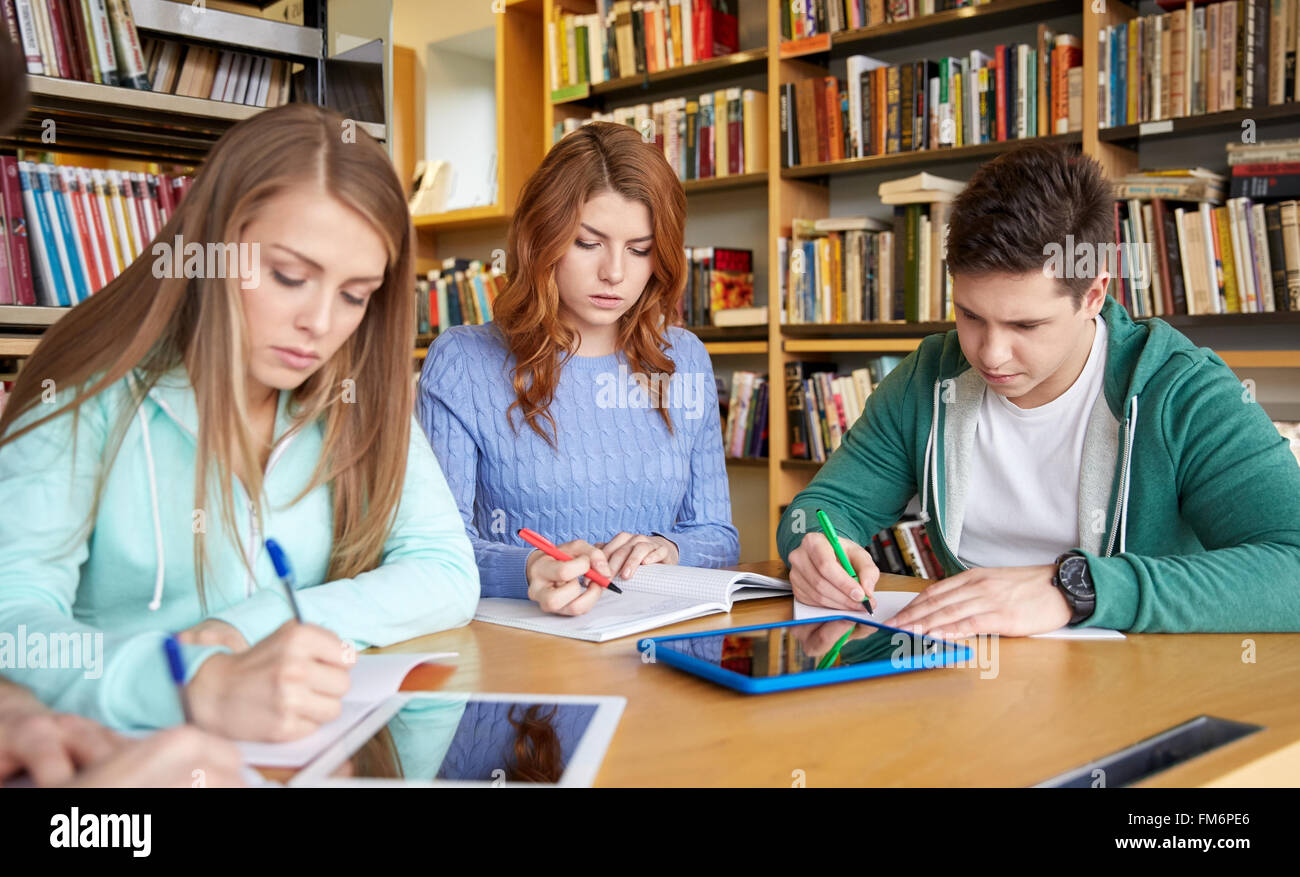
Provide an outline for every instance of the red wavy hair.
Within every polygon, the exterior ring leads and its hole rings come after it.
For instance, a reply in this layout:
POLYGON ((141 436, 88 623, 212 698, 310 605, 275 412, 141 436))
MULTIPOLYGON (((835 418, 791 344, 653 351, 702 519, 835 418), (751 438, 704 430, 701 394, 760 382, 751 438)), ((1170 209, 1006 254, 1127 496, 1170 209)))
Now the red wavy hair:
MULTIPOLYGON (((555 145, 523 187, 508 233, 506 270, 509 282, 493 305, 494 318, 515 361, 511 379, 517 396, 506 416, 519 407, 527 424, 554 448, 557 426, 549 411, 563 365, 576 351, 576 332, 562 321, 555 268, 562 257, 574 243, 583 204, 606 190, 648 207, 653 235, 651 276, 636 303, 619 320, 616 344, 634 373, 673 375, 674 363, 664 352, 667 326, 675 323, 686 276, 683 245, 686 199, 680 182, 659 149, 627 125, 591 121, 555 145), (543 428, 543 420, 550 425, 550 435, 543 428)), ((666 399, 656 404, 670 432, 673 428, 666 399)))

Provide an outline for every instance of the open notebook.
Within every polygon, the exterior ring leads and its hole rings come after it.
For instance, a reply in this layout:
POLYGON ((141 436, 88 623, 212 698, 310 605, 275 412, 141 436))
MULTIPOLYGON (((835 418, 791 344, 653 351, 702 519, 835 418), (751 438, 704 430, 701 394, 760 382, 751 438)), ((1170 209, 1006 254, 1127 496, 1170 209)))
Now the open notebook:
POLYGON ((580 616, 562 616, 545 613, 533 601, 509 598, 483 598, 479 602, 475 620, 549 634, 600 642, 620 638, 700 616, 729 611, 734 601, 789 595, 792 588, 787 581, 753 573, 659 564, 641 566, 630 581, 615 576, 613 581, 624 590, 623 594, 605 593, 590 611, 580 616))

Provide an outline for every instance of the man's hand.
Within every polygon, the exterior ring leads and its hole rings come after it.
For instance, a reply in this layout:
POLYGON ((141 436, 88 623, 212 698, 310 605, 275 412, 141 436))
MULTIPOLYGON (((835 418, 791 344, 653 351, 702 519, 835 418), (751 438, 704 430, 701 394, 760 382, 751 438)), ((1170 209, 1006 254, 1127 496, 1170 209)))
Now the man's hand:
POLYGON ((1063 594, 1052 582, 1056 566, 1050 564, 1028 567, 977 568, 965 571, 931 585, 889 622, 891 626, 940 638, 959 638, 981 634, 996 634, 1008 636, 1025 636, 1057 630, 1069 623, 1072 612, 1063 594))
POLYGON ((827 538, 820 531, 809 531, 789 556, 790 580, 794 595, 799 601, 809 605, 853 611, 863 609, 862 600, 873 593, 881 573, 867 550, 841 535, 839 541, 850 563, 857 573, 857 582, 844 570, 827 538))

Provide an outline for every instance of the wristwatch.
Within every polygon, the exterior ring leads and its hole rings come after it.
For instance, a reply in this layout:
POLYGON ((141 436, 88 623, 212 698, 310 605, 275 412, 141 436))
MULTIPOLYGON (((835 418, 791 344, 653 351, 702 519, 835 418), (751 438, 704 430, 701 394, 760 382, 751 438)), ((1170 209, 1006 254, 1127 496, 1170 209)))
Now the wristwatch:
POLYGON ((1072 612, 1070 624, 1077 624, 1089 618, 1095 610, 1096 596, 1089 572, 1087 557, 1073 550, 1062 554, 1056 560, 1056 570, 1053 576, 1053 584, 1061 590, 1072 612))

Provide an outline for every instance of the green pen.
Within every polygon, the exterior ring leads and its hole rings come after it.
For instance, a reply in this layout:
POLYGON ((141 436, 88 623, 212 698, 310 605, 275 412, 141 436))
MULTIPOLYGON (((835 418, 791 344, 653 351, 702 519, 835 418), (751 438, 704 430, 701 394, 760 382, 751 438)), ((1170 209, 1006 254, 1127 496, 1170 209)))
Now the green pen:
MULTIPOLYGON (((858 582, 858 577, 847 557, 839 541, 835 530, 829 518, 822 510, 818 509, 816 514, 824 534, 830 543, 842 567, 849 576, 858 582)), ((872 609, 869 596, 864 596, 862 603, 867 613, 872 615, 872 609)))
MULTIPOLYGON (((858 577, 847 557, 839 541, 835 530, 829 518, 822 510, 818 509, 816 514, 824 534, 830 543, 843 569, 857 582, 858 577)), ((844 645, 848 642, 856 626, 854 624, 839 639, 828 653, 816 664, 816 669, 826 669, 835 661, 844 645)), ((869 597, 865 597, 862 601, 865 610, 870 615, 872 611, 869 597)))

